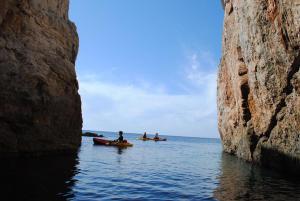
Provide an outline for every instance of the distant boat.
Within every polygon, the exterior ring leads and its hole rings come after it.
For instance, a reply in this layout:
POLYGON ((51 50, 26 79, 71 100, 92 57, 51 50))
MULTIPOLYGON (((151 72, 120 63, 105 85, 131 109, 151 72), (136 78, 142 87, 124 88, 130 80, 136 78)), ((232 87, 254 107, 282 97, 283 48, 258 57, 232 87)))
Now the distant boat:
POLYGON ((157 138, 159 139, 155 138, 145 138, 141 137, 137 139, 139 140, 148 141, 152 140, 150 141, 167 141, 167 139, 165 138, 157 138))

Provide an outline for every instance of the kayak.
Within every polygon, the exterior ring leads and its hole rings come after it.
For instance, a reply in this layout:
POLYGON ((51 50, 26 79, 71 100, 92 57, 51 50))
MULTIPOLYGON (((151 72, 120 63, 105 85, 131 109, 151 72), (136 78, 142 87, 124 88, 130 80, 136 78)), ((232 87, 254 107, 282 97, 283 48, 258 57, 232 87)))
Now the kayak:
POLYGON ((145 138, 141 137, 136 139, 146 141, 150 140, 153 140, 150 138, 145 138))
POLYGON ((162 138, 156 139, 153 138, 154 141, 167 141, 167 139, 166 138, 162 138))
POLYGON ((149 141, 149 140, 156 141, 167 141, 167 139, 165 138, 161 138, 157 139, 153 138, 145 138, 141 137, 137 139, 140 139, 138 140, 149 141))
POLYGON ((120 147, 130 147, 134 145, 130 143, 125 140, 123 141, 125 142, 118 142, 110 140, 107 140, 99 138, 93 138, 93 141, 95 145, 113 146, 120 147))

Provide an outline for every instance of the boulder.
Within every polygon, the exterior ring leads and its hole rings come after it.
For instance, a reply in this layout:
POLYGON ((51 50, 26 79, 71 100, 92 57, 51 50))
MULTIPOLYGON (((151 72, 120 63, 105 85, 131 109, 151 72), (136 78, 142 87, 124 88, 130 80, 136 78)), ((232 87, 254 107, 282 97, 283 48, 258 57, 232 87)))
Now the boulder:
POLYGON ((89 137, 105 137, 103 135, 91 132, 84 132, 83 134, 82 132, 82 136, 89 137))

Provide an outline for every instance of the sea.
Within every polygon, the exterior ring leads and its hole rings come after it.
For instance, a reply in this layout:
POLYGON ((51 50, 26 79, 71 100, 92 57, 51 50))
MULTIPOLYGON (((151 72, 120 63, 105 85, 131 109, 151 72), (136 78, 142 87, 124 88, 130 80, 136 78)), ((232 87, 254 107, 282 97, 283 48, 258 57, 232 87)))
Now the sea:
MULTIPOLYGON (((81 147, 77 154, 15 159, 2 159, 0 166, 0 200, 28 200, 32 201, 63 200, 78 200, 82 201, 99 200, 107 200, 172 201, 176 200, 199 201, 285 201, 289 200, 294 201, 300 200, 300 181, 296 178, 287 177, 279 173, 250 164, 233 156, 223 153, 221 141, 217 139, 212 139, 188 137, 164 136, 168 140, 159 142, 137 140, 140 135, 125 133, 124 137, 135 146, 122 148, 94 145, 92 137, 83 137, 81 147)), ((109 132, 96 132, 104 135, 106 139, 117 139, 117 133, 109 132)))

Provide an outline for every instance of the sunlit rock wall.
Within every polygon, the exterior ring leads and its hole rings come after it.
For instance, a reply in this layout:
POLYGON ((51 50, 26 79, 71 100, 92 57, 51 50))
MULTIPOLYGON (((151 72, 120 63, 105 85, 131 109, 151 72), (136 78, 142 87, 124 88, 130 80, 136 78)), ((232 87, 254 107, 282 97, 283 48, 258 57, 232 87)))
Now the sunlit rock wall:
MULTIPOLYGON (((299 70, 300 62, 299 48, 300 44, 300 0, 267 0, 263 1, 243 0, 225 0, 225 9, 222 58, 218 76, 218 106, 219 130, 225 151, 236 155, 247 160, 277 167, 281 162, 292 161, 286 159, 300 159, 300 74, 299 70)), ((291 164, 285 163, 281 165, 286 167, 291 164)))

